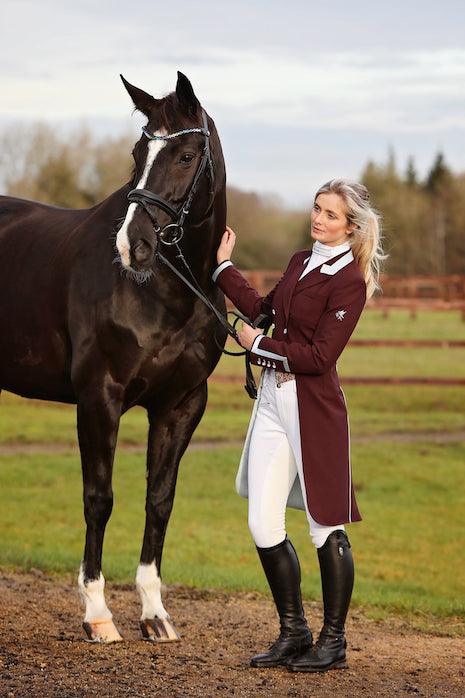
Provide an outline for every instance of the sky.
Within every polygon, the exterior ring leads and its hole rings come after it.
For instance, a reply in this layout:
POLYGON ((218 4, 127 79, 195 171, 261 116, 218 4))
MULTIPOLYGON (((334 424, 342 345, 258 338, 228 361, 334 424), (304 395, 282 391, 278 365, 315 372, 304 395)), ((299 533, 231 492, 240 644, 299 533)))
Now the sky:
POLYGON ((46 121, 64 132, 85 123, 99 136, 132 132, 136 141, 145 120, 133 112, 132 104, 118 76, 121 72, 131 82, 159 98, 175 88, 177 69, 187 74, 200 101, 214 119, 222 142, 230 185, 274 195, 288 207, 307 207, 317 187, 332 177, 358 178, 369 159, 383 163, 393 148, 401 172, 412 155, 420 175, 424 176, 440 149, 453 171, 465 171, 465 2, 457 0, 430 0, 381 3, 365 0, 318 2, 311 0, 233 0, 179 0, 175 2, 87 0, 2 0, 0 15, 0 131, 17 122, 46 121))

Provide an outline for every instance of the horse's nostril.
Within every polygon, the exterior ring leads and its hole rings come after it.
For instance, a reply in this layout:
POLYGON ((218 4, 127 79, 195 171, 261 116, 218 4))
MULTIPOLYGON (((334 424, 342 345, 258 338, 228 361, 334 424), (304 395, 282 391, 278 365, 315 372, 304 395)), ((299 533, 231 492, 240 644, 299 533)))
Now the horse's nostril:
POLYGON ((144 263, 148 261, 151 257, 152 253, 152 249, 150 245, 146 241, 141 239, 133 246, 132 250, 135 260, 139 263, 144 263))

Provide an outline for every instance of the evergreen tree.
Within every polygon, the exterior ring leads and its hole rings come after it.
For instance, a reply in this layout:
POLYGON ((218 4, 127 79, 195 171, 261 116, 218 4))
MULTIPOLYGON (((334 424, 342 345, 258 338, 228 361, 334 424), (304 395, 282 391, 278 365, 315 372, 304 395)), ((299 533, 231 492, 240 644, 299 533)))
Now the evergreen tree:
POLYGON ((406 183, 409 187, 413 187, 417 186, 418 182, 418 178, 414 163, 413 157, 409 157, 406 170, 405 179, 406 183))
MULTIPOLYGON (((463 274, 465 270, 465 174, 455 174, 449 169, 442 152, 437 153, 424 183, 420 183, 412 156, 408 161, 405 173, 398 174, 394 150, 390 146, 386 162, 367 161, 360 180, 369 188, 371 204, 383 215, 383 247, 389 254, 385 269, 388 274, 463 274)), ((63 135, 50 127, 39 124, 34 126, 10 128, 0 135, 0 178, 7 193, 21 197, 74 208, 91 206, 101 200, 129 179, 131 164, 130 154, 134 139, 131 135, 110 138, 97 143, 90 133, 83 129, 63 135)), ((234 262, 243 268, 283 269, 295 249, 310 249, 313 242, 310 235, 310 206, 303 211, 289 211, 276 199, 228 186, 228 223, 239 233, 234 262)))
POLYGON ((451 177, 451 173, 445 162, 443 154, 439 152, 436 157, 429 173, 426 179, 425 188, 430 192, 434 194, 440 194, 443 189, 450 183, 451 177))

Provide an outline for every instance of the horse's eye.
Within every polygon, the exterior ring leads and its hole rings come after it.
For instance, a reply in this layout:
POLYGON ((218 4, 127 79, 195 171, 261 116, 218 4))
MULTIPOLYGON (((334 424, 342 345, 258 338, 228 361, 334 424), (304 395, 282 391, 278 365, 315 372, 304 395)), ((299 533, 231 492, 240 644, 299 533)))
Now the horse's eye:
POLYGON ((192 153, 185 153, 181 156, 180 160, 182 164, 183 163, 186 164, 191 162, 194 158, 196 156, 192 153))

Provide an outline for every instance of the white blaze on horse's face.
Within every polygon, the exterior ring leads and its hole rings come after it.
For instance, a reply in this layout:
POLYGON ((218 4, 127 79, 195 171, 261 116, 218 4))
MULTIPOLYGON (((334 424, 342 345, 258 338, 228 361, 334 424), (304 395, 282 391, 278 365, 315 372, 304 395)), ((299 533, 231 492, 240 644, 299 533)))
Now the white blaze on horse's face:
MULTIPOLYGON (((130 203, 126 215, 125 219, 116 237, 116 246, 120 256, 123 266, 130 267, 130 244, 128 234, 128 229, 138 205, 137 203, 130 203)), ((159 153, 168 141, 162 140, 150 140, 148 144, 147 158, 142 176, 137 184, 134 188, 139 189, 144 188, 149 176, 150 172, 159 153)), ((167 135, 167 131, 163 128, 155 132, 155 135, 167 135)))

